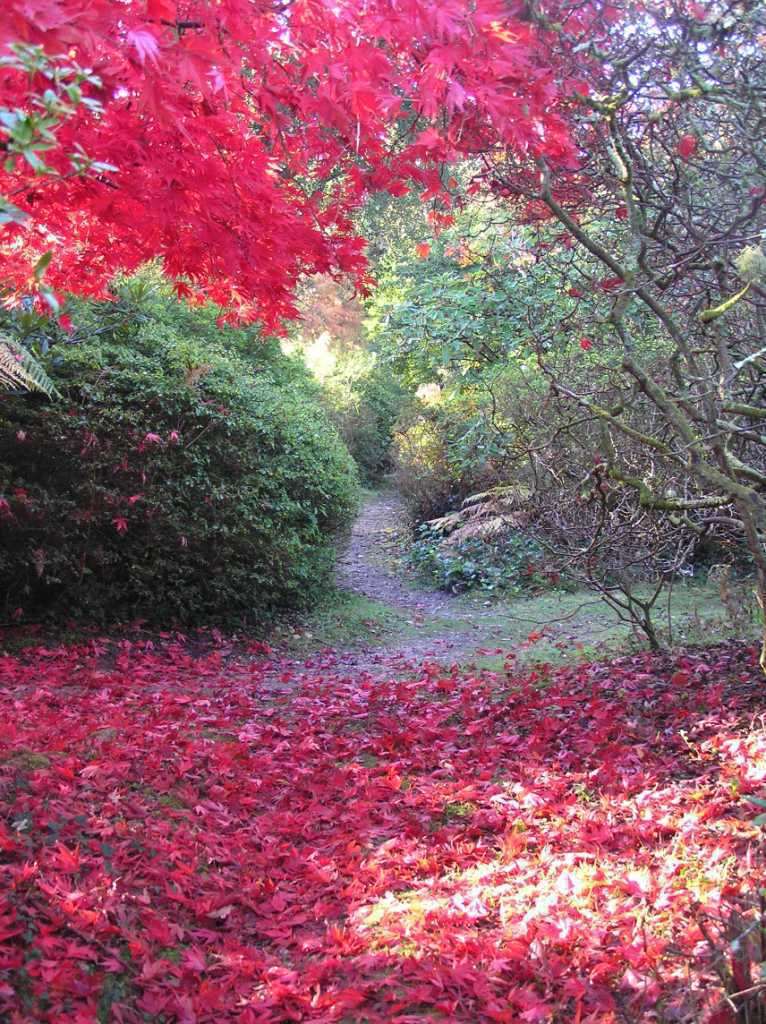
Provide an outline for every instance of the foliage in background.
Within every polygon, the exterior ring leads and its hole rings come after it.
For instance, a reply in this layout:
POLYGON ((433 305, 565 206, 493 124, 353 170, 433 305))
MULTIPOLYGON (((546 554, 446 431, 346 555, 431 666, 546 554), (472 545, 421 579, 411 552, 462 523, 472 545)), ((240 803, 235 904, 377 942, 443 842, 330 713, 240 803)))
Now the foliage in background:
POLYGON ((458 508, 465 497, 499 481, 499 466, 482 451, 481 441, 471 437, 471 413, 478 413, 476 403, 439 392, 434 396, 412 403, 404 409, 395 429, 393 446, 394 480, 407 505, 413 520, 420 523, 441 515, 446 511, 458 508))
POLYGON ((177 622, 261 620, 279 608, 307 606, 326 586, 333 561, 332 536, 354 514, 357 477, 344 446, 323 413, 316 391, 299 362, 283 355, 277 346, 248 332, 217 328, 215 308, 190 309, 139 281, 126 284, 117 304, 78 305, 73 312, 76 344, 57 343, 48 361, 64 399, 51 404, 28 397, 5 396, 0 405, 0 558, 5 617, 70 616, 110 622, 134 617, 177 622))
POLYGON ((363 482, 369 485, 377 485, 392 468, 392 444, 395 426, 403 410, 410 402, 409 392, 387 369, 363 352, 356 357, 341 360, 335 373, 324 381, 324 395, 329 414, 356 463, 363 482))
POLYGON ((410 565, 441 589, 454 593, 470 590, 480 590, 488 594, 504 594, 509 597, 534 593, 558 582, 558 575, 545 571, 545 551, 534 538, 520 530, 508 531, 494 538, 473 537, 453 542, 432 524, 424 523, 418 529, 409 556, 410 565))
POLYGON ((499 147, 485 158, 481 181, 494 196, 509 201, 521 219, 536 213, 540 224, 533 246, 563 290, 577 297, 579 309, 569 321, 599 370, 592 378, 573 379, 556 361, 557 335, 530 310, 530 336, 553 393, 596 434, 610 489, 631 491, 634 504, 643 511, 672 514, 693 533, 711 523, 737 533, 749 552, 763 616, 762 665, 766 672, 766 397, 766 196, 762 137, 766 68, 763 46, 766 18, 763 3, 746 0, 736 4, 644 4, 631 32, 610 34, 608 61, 592 38, 574 45, 567 27, 551 26, 559 38, 563 63, 587 82, 571 123, 582 157, 577 166, 561 167, 540 158, 536 183, 520 170, 517 155, 499 147))
POLYGON ((370 347, 364 320, 364 307, 347 282, 321 277, 305 283, 300 294, 300 316, 283 345, 286 351, 297 351, 320 385, 323 402, 332 421, 336 426, 356 463, 363 482, 371 486, 377 485, 392 467, 391 448, 395 423, 409 401, 410 391, 370 347))
MULTIPOLYGON (((526 528, 545 546, 548 568, 593 588, 643 630, 652 644, 659 643, 651 612, 665 586, 700 563, 737 563, 752 571, 732 509, 719 499, 697 502, 695 486, 682 466, 658 459, 639 438, 663 433, 663 419, 644 396, 624 384, 622 343, 610 331, 603 309, 613 303, 618 281, 604 280, 593 254, 575 250, 556 229, 519 227, 499 197, 481 196, 467 203, 454 225, 426 246, 413 243, 390 258, 370 307, 369 330, 395 373, 420 390, 421 407, 399 426, 396 441, 397 479, 417 522, 457 508, 474 490, 524 486, 526 528), (598 394, 601 409, 630 410, 636 437, 609 437, 597 417, 576 407, 564 393, 598 394), (642 585, 651 580, 660 585, 653 600, 645 598, 642 585)), ((671 349, 653 319, 637 312, 632 320, 636 349, 657 380, 667 378, 671 349)), ((621 228, 595 221, 602 236, 616 245, 621 228)))
MULTIPOLYGON (((522 421, 511 410, 523 395, 534 407, 544 403, 547 388, 526 342, 526 304, 534 299, 539 315, 553 326, 572 308, 572 300, 559 292, 529 251, 525 232, 516 228, 497 203, 473 199, 456 218, 455 224, 425 246, 414 232, 407 244, 398 244, 383 263, 379 286, 368 305, 367 329, 382 361, 409 387, 419 390, 420 404, 407 409, 396 430, 394 452, 397 481, 416 521, 422 522, 456 508, 472 493, 504 482, 517 470, 518 454, 527 438, 518 436, 522 421)), ((563 333, 561 343, 566 349, 572 341, 563 333)), ((415 217, 413 232, 421 225, 415 217)))

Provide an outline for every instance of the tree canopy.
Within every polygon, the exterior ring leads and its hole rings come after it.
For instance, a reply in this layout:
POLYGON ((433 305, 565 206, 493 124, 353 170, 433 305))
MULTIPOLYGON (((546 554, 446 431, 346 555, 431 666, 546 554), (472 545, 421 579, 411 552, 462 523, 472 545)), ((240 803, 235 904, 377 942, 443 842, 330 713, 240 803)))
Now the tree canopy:
MULTIPOLYGON (((442 197, 433 218, 449 217, 449 177, 443 167, 458 155, 480 152, 501 142, 516 154, 574 166, 575 153, 563 109, 577 84, 556 72, 552 32, 520 2, 452 0, 435 4, 422 0, 256 1, 97 0, 84 6, 76 0, 11 1, 0 17, 0 109, 6 159, 0 177, 4 280, 28 292, 32 267, 53 256, 45 278, 52 302, 57 288, 103 295, 116 269, 128 270, 159 256, 183 295, 210 298, 233 309, 239 318, 259 318, 269 326, 295 314, 292 294, 301 275, 326 271, 350 273, 363 285, 366 264, 351 216, 365 194, 379 189, 402 195, 413 186, 427 199, 442 197)), ((589 7, 566 14, 573 33, 595 19, 589 7)))

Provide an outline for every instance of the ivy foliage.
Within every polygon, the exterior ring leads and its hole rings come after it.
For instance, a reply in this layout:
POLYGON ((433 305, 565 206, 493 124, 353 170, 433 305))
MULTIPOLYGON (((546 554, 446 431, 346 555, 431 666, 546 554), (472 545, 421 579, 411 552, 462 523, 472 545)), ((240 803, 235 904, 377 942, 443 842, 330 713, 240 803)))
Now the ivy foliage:
POLYGON ((0 407, 0 563, 6 617, 67 616, 110 623, 138 617, 156 622, 252 622, 271 616, 277 609, 309 605, 328 583, 333 561, 332 535, 351 520, 357 501, 356 471, 345 447, 323 412, 315 388, 301 364, 251 332, 216 326, 215 308, 190 309, 140 282, 127 283, 117 304, 82 304, 73 310, 76 344, 54 344, 48 364, 63 398, 54 405, 32 396, 5 395, 0 407))

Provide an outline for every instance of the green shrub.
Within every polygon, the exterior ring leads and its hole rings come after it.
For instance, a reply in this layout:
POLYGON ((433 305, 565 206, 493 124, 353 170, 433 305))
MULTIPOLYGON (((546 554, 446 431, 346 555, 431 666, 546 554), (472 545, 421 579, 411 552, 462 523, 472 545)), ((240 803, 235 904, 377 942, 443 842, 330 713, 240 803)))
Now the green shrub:
POLYGON ((450 402, 445 405, 439 402, 414 404, 406 409, 397 424, 393 449, 394 480, 413 521, 421 523, 458 509, 467 496, 488 489, 502 482, 501 470, 483 448, 468 449, 463 435, 471 430, 465 402, 450 402))
POLYGON ((50 366, 65 399, 53 404, 31 396, 4 396, 0 404, 0 563, 5 616, 58 616, 112 622, 140 617, 154 622, 257 621, 281 608, 308 606, 324 589, 333 567, 332 534, 349 522, 356 504, 356 474, 347 451, 321 409, 315 390, 299 363, 282 355, 276 343, 255 340, 248 332, 216 327, 214 309, 191 310, 165 297, 149 295, 134 309, 94 304, 79 306, 73 315, 79 332, 92 338, 76 345, 55 344, 50 366))
POLYGON ((474 537, 452 544, 426 522, 420 527, 409 555, 409 562, 418 573, 441 589, 455 593, 476 589, 489 593, 518 594, 537 591, 558 583, 557 576, 544 570, 544 551, 535 540, 520 531, 513 531, 491 540, 474 537))
POLYGON ((395 424, 410 395, 390 372, 378 364, 352 359, 341 365, 340 371, 326 382, 326 399, 330 415, 356 463, 363 483, 375 486, 392 468, 392 443, 395 424))

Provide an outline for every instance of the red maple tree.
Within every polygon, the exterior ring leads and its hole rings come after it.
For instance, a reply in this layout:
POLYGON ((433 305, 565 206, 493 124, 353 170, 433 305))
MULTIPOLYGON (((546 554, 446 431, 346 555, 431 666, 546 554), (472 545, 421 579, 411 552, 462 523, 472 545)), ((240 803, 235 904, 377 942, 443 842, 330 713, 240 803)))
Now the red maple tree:
POLYGON ((0 173, 0 255, 5 283, 29 293, 31 265, 51 251, 47 286, 103 296, 114 273, 159 257, 188 297, 210 298, 232 308, 239 318, 261 318, 269 328, 295 313, 292 293, 302 274, 342 271, 364 281, 363 241, 357 237, 350 215, 370 189, 402 193, 414 186, 430 199, 442 192, 439 166, 458 155, 480 152, 498 138, 523 157, 543 154, 555 164, 571 164, 575 154, 560 107, 575 86, 555 74, 545 29, 527 15, 525 4, 493 0, 366 0, 297 0, 291 4, 267 0, 127 0, 97 0, 84 6, 79 0, 10 0, 0 15, 0 107, 7 159, 0 173))

